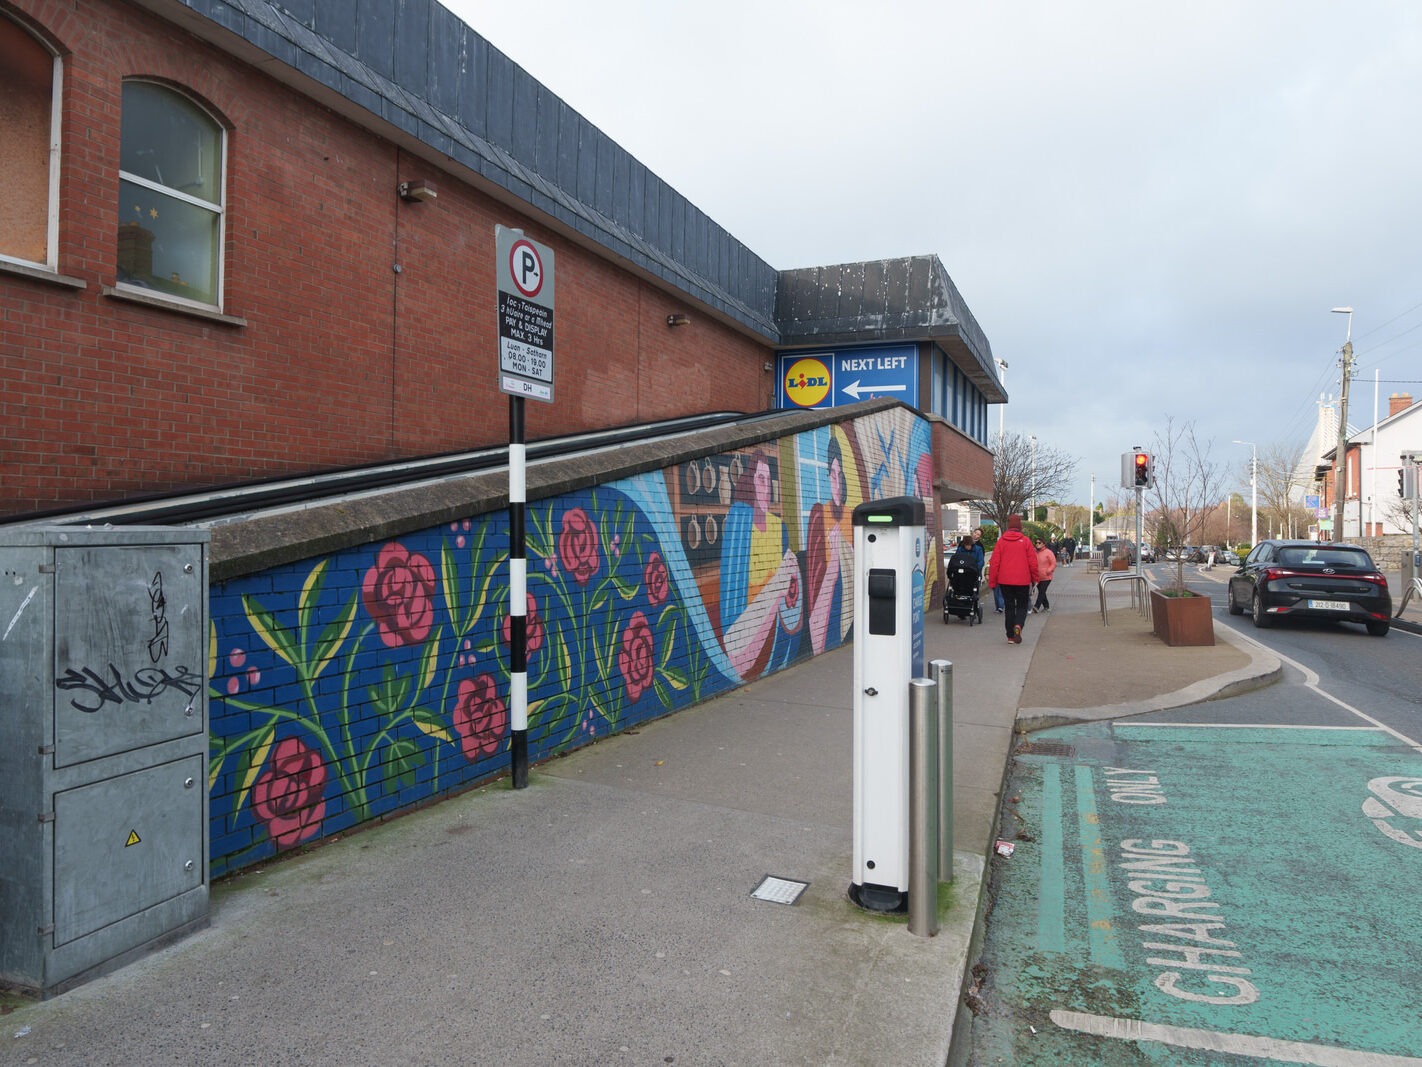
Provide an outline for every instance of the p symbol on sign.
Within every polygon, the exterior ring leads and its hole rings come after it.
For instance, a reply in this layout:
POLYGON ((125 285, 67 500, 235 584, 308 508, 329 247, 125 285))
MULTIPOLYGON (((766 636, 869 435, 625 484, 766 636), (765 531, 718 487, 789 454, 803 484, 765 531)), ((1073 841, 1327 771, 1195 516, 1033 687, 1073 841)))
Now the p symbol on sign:
POLYGON ((543 282, 543 270, 541 260, 535 247, 525 239, 514 243, 510 252, 510 274, 515 285, 524 296, 531 297, 536 296, 541 289, 543 282))

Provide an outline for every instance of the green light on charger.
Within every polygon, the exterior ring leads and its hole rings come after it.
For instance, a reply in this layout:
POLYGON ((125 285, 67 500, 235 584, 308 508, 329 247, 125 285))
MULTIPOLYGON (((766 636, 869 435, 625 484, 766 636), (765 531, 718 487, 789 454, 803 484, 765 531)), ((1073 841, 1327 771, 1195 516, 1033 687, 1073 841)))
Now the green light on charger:
POLYGON ((893 523, 894 519, 894 515, 877 515, 871 514, 866 517, 867 523, 893 523))

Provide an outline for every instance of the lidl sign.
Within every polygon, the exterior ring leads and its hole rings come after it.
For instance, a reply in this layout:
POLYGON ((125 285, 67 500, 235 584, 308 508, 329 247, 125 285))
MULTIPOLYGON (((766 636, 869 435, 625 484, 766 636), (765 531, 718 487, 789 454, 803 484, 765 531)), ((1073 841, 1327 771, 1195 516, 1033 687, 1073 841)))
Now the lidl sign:
POLYGON ((901 400, 913 407, 918 407, 918 357, 916 345, 900 345, 811 353, 781 353, 778 358, 779 383, 778 402, 781 409, 833 407, 884 396, 901 400))

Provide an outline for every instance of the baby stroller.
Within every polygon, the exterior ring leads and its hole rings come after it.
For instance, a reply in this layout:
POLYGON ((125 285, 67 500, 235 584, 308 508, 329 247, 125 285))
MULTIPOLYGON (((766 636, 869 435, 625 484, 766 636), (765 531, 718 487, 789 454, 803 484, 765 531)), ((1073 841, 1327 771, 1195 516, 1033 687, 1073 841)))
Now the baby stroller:
POLYGON ((944 623, 948 622, 950 618, 966 619, 970 625, 982 622, 983 614, 979 598, 981 575, 975 559, 970 555, 956 554, 949 559, 947 567, 947 588, 943 601, 944 623))

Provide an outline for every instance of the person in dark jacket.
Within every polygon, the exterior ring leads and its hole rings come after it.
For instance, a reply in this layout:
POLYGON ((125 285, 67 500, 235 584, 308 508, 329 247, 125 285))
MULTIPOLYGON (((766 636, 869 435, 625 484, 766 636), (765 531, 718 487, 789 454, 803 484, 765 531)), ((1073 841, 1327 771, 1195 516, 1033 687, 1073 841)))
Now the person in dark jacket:
MULTIPOLYGON (((983 531, 980 526, 974 529, 972 535, 975 552, 977 556, 981 572, 986 563, 986 555, 982 543, 983 531)), ((1001 614, 1003 610, 1003 603, 1001 591, 994 586, 993 590, 995 612, 1001 614)))
POLYGON ((1001 589, 1004 600, 1004 620, 1007 637, 1010 642, 1020 645, 1022 631, 1028 612, 1030 587, 1039 580, 1039 568, 1037 554, 1032 542, 1022 534, 1022 516, 1014 514, 1008 517, 1007 527, 994 548, 989 565, 989 586, 995 589, 1001 589))

